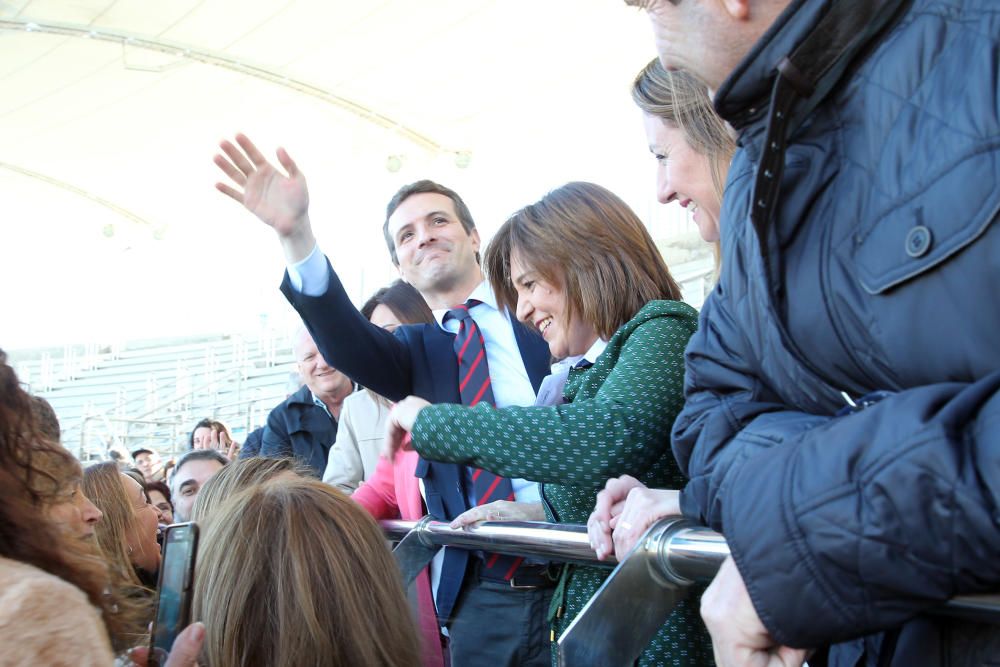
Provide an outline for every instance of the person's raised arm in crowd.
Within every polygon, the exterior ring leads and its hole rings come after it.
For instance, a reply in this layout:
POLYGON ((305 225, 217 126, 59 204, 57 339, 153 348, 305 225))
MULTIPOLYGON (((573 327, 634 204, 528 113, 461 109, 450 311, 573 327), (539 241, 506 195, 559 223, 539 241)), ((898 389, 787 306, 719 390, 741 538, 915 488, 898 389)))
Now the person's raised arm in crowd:
POLYGON ((268 162, 256 146, 245 135, 236 135, 236 145, 224 140, 220 145, 222 153, 215 156, 215 163, 230 179, 228 183, 216 183, 217 189, 241 204, 276 232, 283 250, 288 270, 282 290, 303 316, 303 321, 324 360, 356 381, 391 398, 399 398, 400 386, 409 385, 410 358, 405 347, 390 334, 370 324, 351 303, 338 277, 318 247, 308 215, 309 198, 305 177, 284 149, 278 148, 277 156, 285 174, 268 162), (309 306, 325 310, 325 320, 309 315, 309 306))
MULTIPOLYGON (((388 203, 382 230, 391 259, 402 279, 417 290, 434 313, 435 322, 402 325, 392 333, 368 321, 352 304, 332 267, 316 246, 308 227, 304 178, 282 150, 278 159, 288 171, 287 177, 275 171, 245 137, 238 137, 239 148, 225 142, 216 162, 231 177, 231 184, 220 184, 220 189, 247 206, 279 232, 289 265, 282 291, 301 316, 325 361, 361 385, 393 401, 414 394, 432 402, 461 403, 460 352, 455 343, 461 324, 448 311, 466 309, 485 341, 484 357, 489 363, 497 405, 531 405, 550 365, 546 343, 512 318, 485 281, 479 259, 480 237, 469 209, 458 193, 437 183, 423 179, 399 188, 388 203)), ((522 613, 525 608, 547 608, 554 584, 542 565, 513 569, 481 567, 492 557, 448 547, 444 552, 435 601, 441 625, 447 627, 451 662, 468 666, 518 663, 537 665, 548 664, 549 638, 544 617, 522 613)), ((427 511, 439 520, 452 521, 481 503, 469 480, 475 473, 480 480, 496 478, 455 464, 419 460, 413 471, 426 491, 427 511)), ((538 503, 538 485, 526 479, 497 482, 517 501, 538 503)))

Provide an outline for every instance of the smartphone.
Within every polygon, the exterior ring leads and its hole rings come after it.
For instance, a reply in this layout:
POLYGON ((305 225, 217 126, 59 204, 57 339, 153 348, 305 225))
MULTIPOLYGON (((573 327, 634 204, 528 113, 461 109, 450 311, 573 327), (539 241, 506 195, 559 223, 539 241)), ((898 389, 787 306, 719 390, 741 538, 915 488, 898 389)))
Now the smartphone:
POLYGON ((190 614, 198 536, 198 527, 194 522, 168 525, 163 540, 163 554, 159 575, 157 600, 149 653, 149 666, 163 665, 177 636, 190 622, 190 614))

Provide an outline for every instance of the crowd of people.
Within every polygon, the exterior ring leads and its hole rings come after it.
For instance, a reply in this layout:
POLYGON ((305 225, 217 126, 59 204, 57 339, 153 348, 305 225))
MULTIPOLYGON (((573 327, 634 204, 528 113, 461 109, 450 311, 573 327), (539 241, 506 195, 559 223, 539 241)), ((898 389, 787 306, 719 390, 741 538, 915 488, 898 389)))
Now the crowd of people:
POLYGON ((193 427, 187 452, 173 463, 144 447, 133 452, 135 471, 109 462, 82 468, 59 444, 58 420, 44 401, 25 394, 0 351, 0 664, 111 664, 117 657, 145 664, 163 524, 195 520, 202 529, 190 627, 177 638, 170 665, 423 665, 427 667, 558 664, 555 641, 607 578, 608 570, 447 546, 406 592, 375 520, 432 516, 457 528, 483 521, 530 520, 586 525, 595 557, 624 559, 646 530, 661 518, 679 515, 723 533, 731 551, 712 583, 680 602, 638 659, 639 665, 984 665, 1000 661, 1000 635, 987 619, 934 614, 948 598, 1000 587, 1000 347, 993 342, 1000 318, 991 289, 999 277, 1000 100, 996 75, 1000 8, 969 0, 725 0, 626 0, 649 14, 658 54, 634 79, 632 90, 657 167, 657 199, 686 207, 717 258, 716 285, 700 313, 687 304, 645 225, 618 196, 595 183, 568 182, 512 214, 485 246, 460 194, 428 179, 405 185, 388 202, 382 233, 400 279, 355 308, 312 232, 306 177, 283 148, 274 166, 244 134, 223 142, 215 162, 228 179, 216 187, 276 231, 288 268, 280 289, 303 320, 294 351, 301 383, 241 445, 223 423, 207 418, 193 427))

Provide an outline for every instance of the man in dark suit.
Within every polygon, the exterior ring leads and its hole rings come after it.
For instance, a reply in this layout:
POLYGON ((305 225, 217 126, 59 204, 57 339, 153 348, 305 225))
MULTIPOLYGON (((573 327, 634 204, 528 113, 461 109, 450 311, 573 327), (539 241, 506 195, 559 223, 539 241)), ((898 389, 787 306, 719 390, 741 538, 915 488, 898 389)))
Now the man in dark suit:
MULTIPOLYGON (((283 148, 276 154, 288 177, 275 170, 245 136, 237 135, 238 147, 226 141, 215 161, 237 187, 219 183, 216 188, 241 203, 278 233, 289 269, 281 289, 301 315, 324 357, 352 379, 394 401, 414 394, 432 402, 462 403, 454 341, 460 324, 447 316, 449 310, 464 304, 481 332, 496 405, 530 405, 549 367, 549 351, 544 341, 498 307, 479 265, 480 238, 467 207, 455 192, 429 181, 419 181, 400 190, 389 203, 383 231, 393 261, 403 278, 420 292, 434 312, 438 323, 400 326, 393 334, 369 323, 351 303, 332 267, 319 251, 308 219, 308 197, 305 178, 283 148)), ((458 667, 470 665, 548 665, 550 661, 547 615, 552 583, 540 566, 522 566, 498 577, 478 554, 446 548, 435 597, 439 619, 449 632, 452 663, 458 667)), ((465 467, 421 460, 415 473, 422 479, 428 511, 438 520, 451 520, 471 508, 472 496, 465 467)), ((515 500, 540 503, 537 485, 523 480, 511 480, 515 500)))
POLYGON ((297 336, 294 349, 299 374, 306 384, 271 411, 262 438, 260 452, 261 456, 293 456, 321 477, 325 470, 329 451, 336 438, 338 421, 344 399, 354 391, 353 384, 349 378, 326 362, 309 332, 303 328, 297 336))

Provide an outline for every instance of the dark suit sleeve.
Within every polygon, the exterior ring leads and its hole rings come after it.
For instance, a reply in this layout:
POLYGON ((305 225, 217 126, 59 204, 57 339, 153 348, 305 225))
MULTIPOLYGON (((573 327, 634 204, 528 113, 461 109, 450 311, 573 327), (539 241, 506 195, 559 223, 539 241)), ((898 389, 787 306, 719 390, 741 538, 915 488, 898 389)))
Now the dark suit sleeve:
POLYGON ((400 338, 368 322, 351 302, 338 277, 328 262, 329 286, 324 294, 313 297, 297 292, 291 285, 287 271, 280 289, 299 314, 326 361, 355 381, 383 396, 395 401, 412 394, 412 364, 409 347, 404 340, 406 326, 398 329, 400 338))

